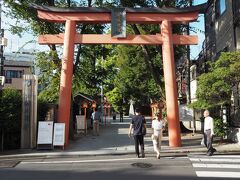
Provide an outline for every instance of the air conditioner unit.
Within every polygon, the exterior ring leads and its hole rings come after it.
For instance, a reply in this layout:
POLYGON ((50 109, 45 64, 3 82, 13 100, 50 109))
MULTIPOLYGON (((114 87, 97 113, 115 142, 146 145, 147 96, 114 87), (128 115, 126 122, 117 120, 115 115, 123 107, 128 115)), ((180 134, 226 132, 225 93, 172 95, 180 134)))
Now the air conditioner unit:
POLYGON ((3 86, 5 82, 5 76, 0 76, 0 85, 3 86))

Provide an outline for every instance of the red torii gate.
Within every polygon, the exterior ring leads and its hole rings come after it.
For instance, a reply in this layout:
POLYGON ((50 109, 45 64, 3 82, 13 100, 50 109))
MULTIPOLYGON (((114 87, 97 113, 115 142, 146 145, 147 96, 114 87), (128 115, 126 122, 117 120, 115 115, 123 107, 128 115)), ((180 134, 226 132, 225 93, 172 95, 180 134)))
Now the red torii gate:
POLYGON ((58 121, 65 123, 65 142, 68 146, 69 129, 70 109, 72 85, 73 62, 74 58, 74 44, 138 44, 153 45, 157 44, 162 45, 162 49, 164 73, 166 97, 167 112, 169 136, 169 145, 172 147, 181 147, 181 140, 179 120, 179 111, 178 106, 174 56, 173 45, 190 45, 197 44, 198 40, 197 36, 181 35, 172 34, 172 23, 185 23, 197 20, 199 12, 205 7, 205 4, 197 6, 186 8, 126 8, 126 22, 134 24, 160 24, 161 30, 161 34, 151 35, 128 35, 124 38, 114 38, 107 34, 76 34, 76 22, 83 23, 101 24, 111 23, 111 10, 106 8, 86 8, 82 7, 78 8, 60 8, 31 4, 37 10, 39 18, 49 21, 61 23, 65 23, 65 33, 56 35, 40 35, 38 40, 40 44, 64 44, 60 85, 60 91, 58 121))

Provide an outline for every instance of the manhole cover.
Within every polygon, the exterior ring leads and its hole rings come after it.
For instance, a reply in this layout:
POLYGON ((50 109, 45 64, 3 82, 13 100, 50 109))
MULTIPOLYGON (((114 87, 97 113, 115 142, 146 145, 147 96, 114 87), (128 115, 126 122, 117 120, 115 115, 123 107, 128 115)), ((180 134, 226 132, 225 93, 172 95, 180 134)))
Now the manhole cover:
POLYGON ((130 165, 133 165, 131 166, 143 168, 148 168, 152 167, 152 164, 148 163, 134 163, 130 165))
POLYGON ((0 168, 12 168, 16 166, 20 161, 0 161, 0 168))

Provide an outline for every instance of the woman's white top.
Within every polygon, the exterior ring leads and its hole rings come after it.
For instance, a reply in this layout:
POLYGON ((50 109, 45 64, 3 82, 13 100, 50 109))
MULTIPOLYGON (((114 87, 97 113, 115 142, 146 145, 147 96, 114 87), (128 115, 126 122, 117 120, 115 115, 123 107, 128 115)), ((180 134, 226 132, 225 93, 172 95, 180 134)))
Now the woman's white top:
POLYGON ((162 121, 163 120, 159 121, 156 119, 154 120, 152 120, 152 127, 154 131, 154 135, 158 136, 162 131, 162 130, 164 126, 164 122, 162 121))

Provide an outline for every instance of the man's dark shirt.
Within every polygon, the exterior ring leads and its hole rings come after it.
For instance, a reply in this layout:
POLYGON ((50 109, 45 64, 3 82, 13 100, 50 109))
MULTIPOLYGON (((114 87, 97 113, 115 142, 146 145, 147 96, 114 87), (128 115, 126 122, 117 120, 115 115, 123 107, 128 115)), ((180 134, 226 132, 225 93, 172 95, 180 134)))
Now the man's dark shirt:
POLYGON ((142 128, 144 125, 145 124, 146 124, 145 118, 141 115, 134 115, 132 118, 131 123, 133 126, 133 135, 142 135, 142 128))
POLYGON ((93 120, 97 120, 100 121, 101 117, 101 112, 97 111, 96 111, 92 113, 92 118, 93 120))

